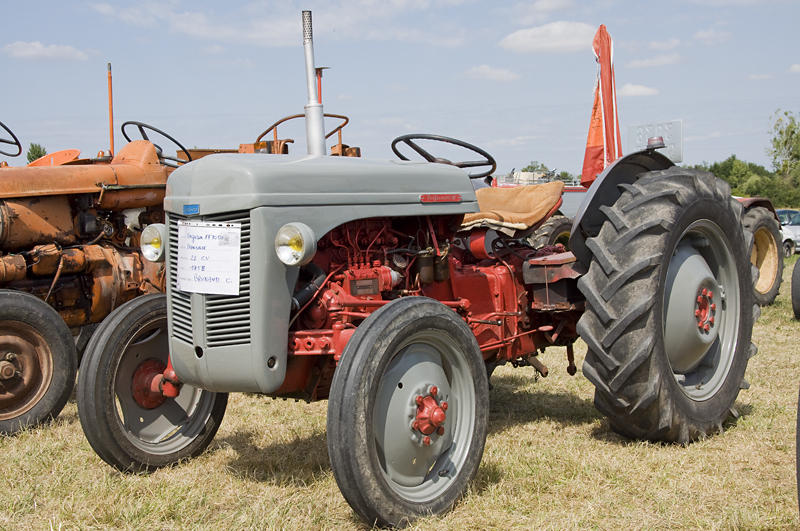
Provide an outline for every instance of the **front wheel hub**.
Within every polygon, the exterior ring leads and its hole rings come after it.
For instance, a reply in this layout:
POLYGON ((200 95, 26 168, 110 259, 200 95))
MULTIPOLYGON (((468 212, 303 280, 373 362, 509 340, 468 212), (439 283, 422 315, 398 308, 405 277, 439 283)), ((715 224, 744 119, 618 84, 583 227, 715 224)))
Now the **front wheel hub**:
MULTIPOLYGON (((444 424, 446 420, 446 411, 448 407, 447 402, 438 403, 436 399, 436 395, 438 391, 437 387, 432 387, 429 395, 426 396, 418 395, 415 400, 417 407, 416 417, 413 423, 413 429, 417 430, 426 436, 436 433, 441 436, 445 431, 444 424)), ((430 444, 430 438, 426 437, 422 440, 426 445, 430 444)))
POLYGON ((167 366, 155 359, 151 359, 141 363, 134 373, 132 380, 132 390, 134 400, 142 407, 146 409, 153 409, 159 406, 166 400, 166 396, 159 390, 158 384, 162 379, 167 366))

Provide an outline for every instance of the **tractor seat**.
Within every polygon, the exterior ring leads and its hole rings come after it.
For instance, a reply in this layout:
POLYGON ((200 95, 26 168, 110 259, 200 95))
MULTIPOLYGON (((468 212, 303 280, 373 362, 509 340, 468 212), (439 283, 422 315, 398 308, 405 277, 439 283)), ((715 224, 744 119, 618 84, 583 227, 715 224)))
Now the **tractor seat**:
POLYGON ((561 195, 565 184, 561 181, 553 181, 547 183, 506 188, 494 187, 481 188, 475 191, 481 212, 465 214, 460 230, 468 230, 481 227, 492 229, 510 236, 514 236, 531 229, 551 215, 561 203, 561 195))

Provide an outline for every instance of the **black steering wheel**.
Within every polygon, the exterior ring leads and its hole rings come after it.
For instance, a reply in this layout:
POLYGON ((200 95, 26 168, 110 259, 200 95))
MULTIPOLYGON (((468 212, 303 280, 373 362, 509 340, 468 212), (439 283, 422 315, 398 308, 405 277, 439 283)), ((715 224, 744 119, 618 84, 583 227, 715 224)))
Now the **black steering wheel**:
POLYGON ((144 140, 150 141, 145 130, 150 130, 166 138, 179 148, 179 151, 186 155, 186 160, 175 157, 164 155, 162 148, 157 144, 153 143, 158 155, 159 161, 164 165, 170 167, 175 168, 188 162, 192 161, 191 155, 189 154, 188 150, 172 137, 166 133, 156 128, 144 123, 135 121, 128 121, 122 124, 121 129, 123 136, 129 142, 133 141, 129 137, 125 130, 126 126, 135 126, 138 130, 144 140))
POLYGON ((428 162, 453 165, 460 168, 473 168, 477 167, 490 166, 488 170, 475 174, 468 174, 470 179, 479 179, 490 175, 496 170, 497 164, 494 158, 484 150, 466 142, 452 138, 438 135, 424 134, 408 134, 396 138, 392 141, 391 146, 392 150, 401 160, 408 161, 409 159, 400 153, 397 148, 397 144, 401 142, 407 145, 421 156, 428 162), (454 145, 470 150, 484 157, 485 160, 453 162, 447 159, 435 157, 415 143, 414 140, 430 140, 448 143, 454 145))
POLYGON ((22 147, 20 142, 13 132, 0 121, 0 127, 10 134, 13 140, 14 141, 3 138, 0 138, 0 144, 8 144, 14 146, 16 146, 18 150, 16 154, 7 153, 4 151, 0 150, 0 154, 5 155, 11 157, 15 157, 21 154, 22 150, 22 147))

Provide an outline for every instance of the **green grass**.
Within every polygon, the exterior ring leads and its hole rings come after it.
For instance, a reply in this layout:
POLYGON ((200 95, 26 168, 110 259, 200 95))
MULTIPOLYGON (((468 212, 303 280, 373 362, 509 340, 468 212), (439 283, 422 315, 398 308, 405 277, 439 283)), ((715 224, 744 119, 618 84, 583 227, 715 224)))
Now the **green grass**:
MULTIPOLYGON (((751 388, 740 393, 736 406, 743 416, 726 424, 724 433, 685 447, 629 441, 614 434, 592 404, 593 388, 580 373, 568 377, 564 349, 549 350, 541 358, 550 368, 550 377, 536 380, 531 369, 500 368, 492 378, 490 433, 478 476, 466 498, 444 517, 419 521, 413 528, 429 530, 494 529, 714 529, 797 529, 800 525, 795 478, 795 422, 800 371, 800 322, 793 320, 789 292, 793 257, 787 264, 782 292, 774 306, 764 308, 753 334, 760 353, 750 361, 747 373, 751 388)), ((328 463, 325 426, 326 403, 304 404, 249 395, 233 395, 222 428, 208 451, 198 458, 148 476, 123 475, 108 467, 96 456, 82 435, 74 399, 54 424, 0 440, 0 529, 226 530, 231 529, 365 529, 338 491, 328 463)), ((579 368, 585 347, 581 343, 575 351, 579 368)))

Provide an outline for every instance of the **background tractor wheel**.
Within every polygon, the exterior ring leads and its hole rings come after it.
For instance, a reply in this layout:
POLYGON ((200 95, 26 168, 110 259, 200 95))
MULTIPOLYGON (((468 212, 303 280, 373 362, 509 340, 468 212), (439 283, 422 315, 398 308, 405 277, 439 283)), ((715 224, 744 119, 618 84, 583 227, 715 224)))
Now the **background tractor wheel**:
POLYGON ((421 297, 409 297, 396 300, 375 312, 360 325, 348 343, 334 375, 328 407, 327 438, 332 470, 340 490, 355 512, 370 525, 403 527, 420 516, 437 515, 449 510, 464 493, 479 467, 488 430, 488 381, 480 349, 472 332, 457 314, 437 301, 421 297))
POLYGON ((141 395, 147 392, 133 386, 138 376, 154 364, 164 370, 168 362, 168 342, 166 296, 161 293, 136 298, 113 311, 93 334, 82 362, 78 381, 77 400, 80 421, 85 435, 93 449, 105 462, 123 472, 148 472, 200 454, 212 441, 221 423, 227 404, 227 394, 210 392, 183 384, 178 397, 169 398, 158 395, 143 400, 141 395))
POLYGON ((536 249, 561 243, 569 251, 569 238, 572 228, 573 220, 564 216, 553 216, 536 231, 531 236, 529 240, 534 247, 536 249))
POLYGON ((778 294, 782 279, 784 264, 783 258, 785 250, 783 249, 779 223, 768 209, 761 207, 754 207, 747 210, 742 219, 744 230, 753 236, 753 246, 750 256, 751 263, 758 269, 759 275, 755 285, 754 295, 756 303, 762 306, 771 304, 778 294))
POLYGON ((607 218, 598 235, 586 241, 593 254, 589 271, 578 283, 587 300, 587 309, 578 324, 578 331, 589 347, 582 371, 596 387, 594 405, 609 418, 611 428, 626 437, 685 443, 719 430, 730 413, 735 413, 734 403, 741 388, 748 388, 744 375, 748 360, 757 351, 751 341, 752 325, 760 310, 753 304, 752 267, 749 261, 751 240, 742 233, 741 205, 731 197, 729 186, 709 173, 675 167, 666 170, 643 173, 625 190, 615 204, 602 210, 607 218))
POLYGON ((795 264, 792 272, 791 283, 791 298, 793 311, 795 319, 800 319, 800 265, 800 259, 795 264))
POLYGON ((40 299, 23 292, 8 290, 0 290, 0 434, 14 434, 26 428, 50 421, 60 413, 74 388, 77 366, 77 355, 73 339, 68 327, 56 311, 40 299))

